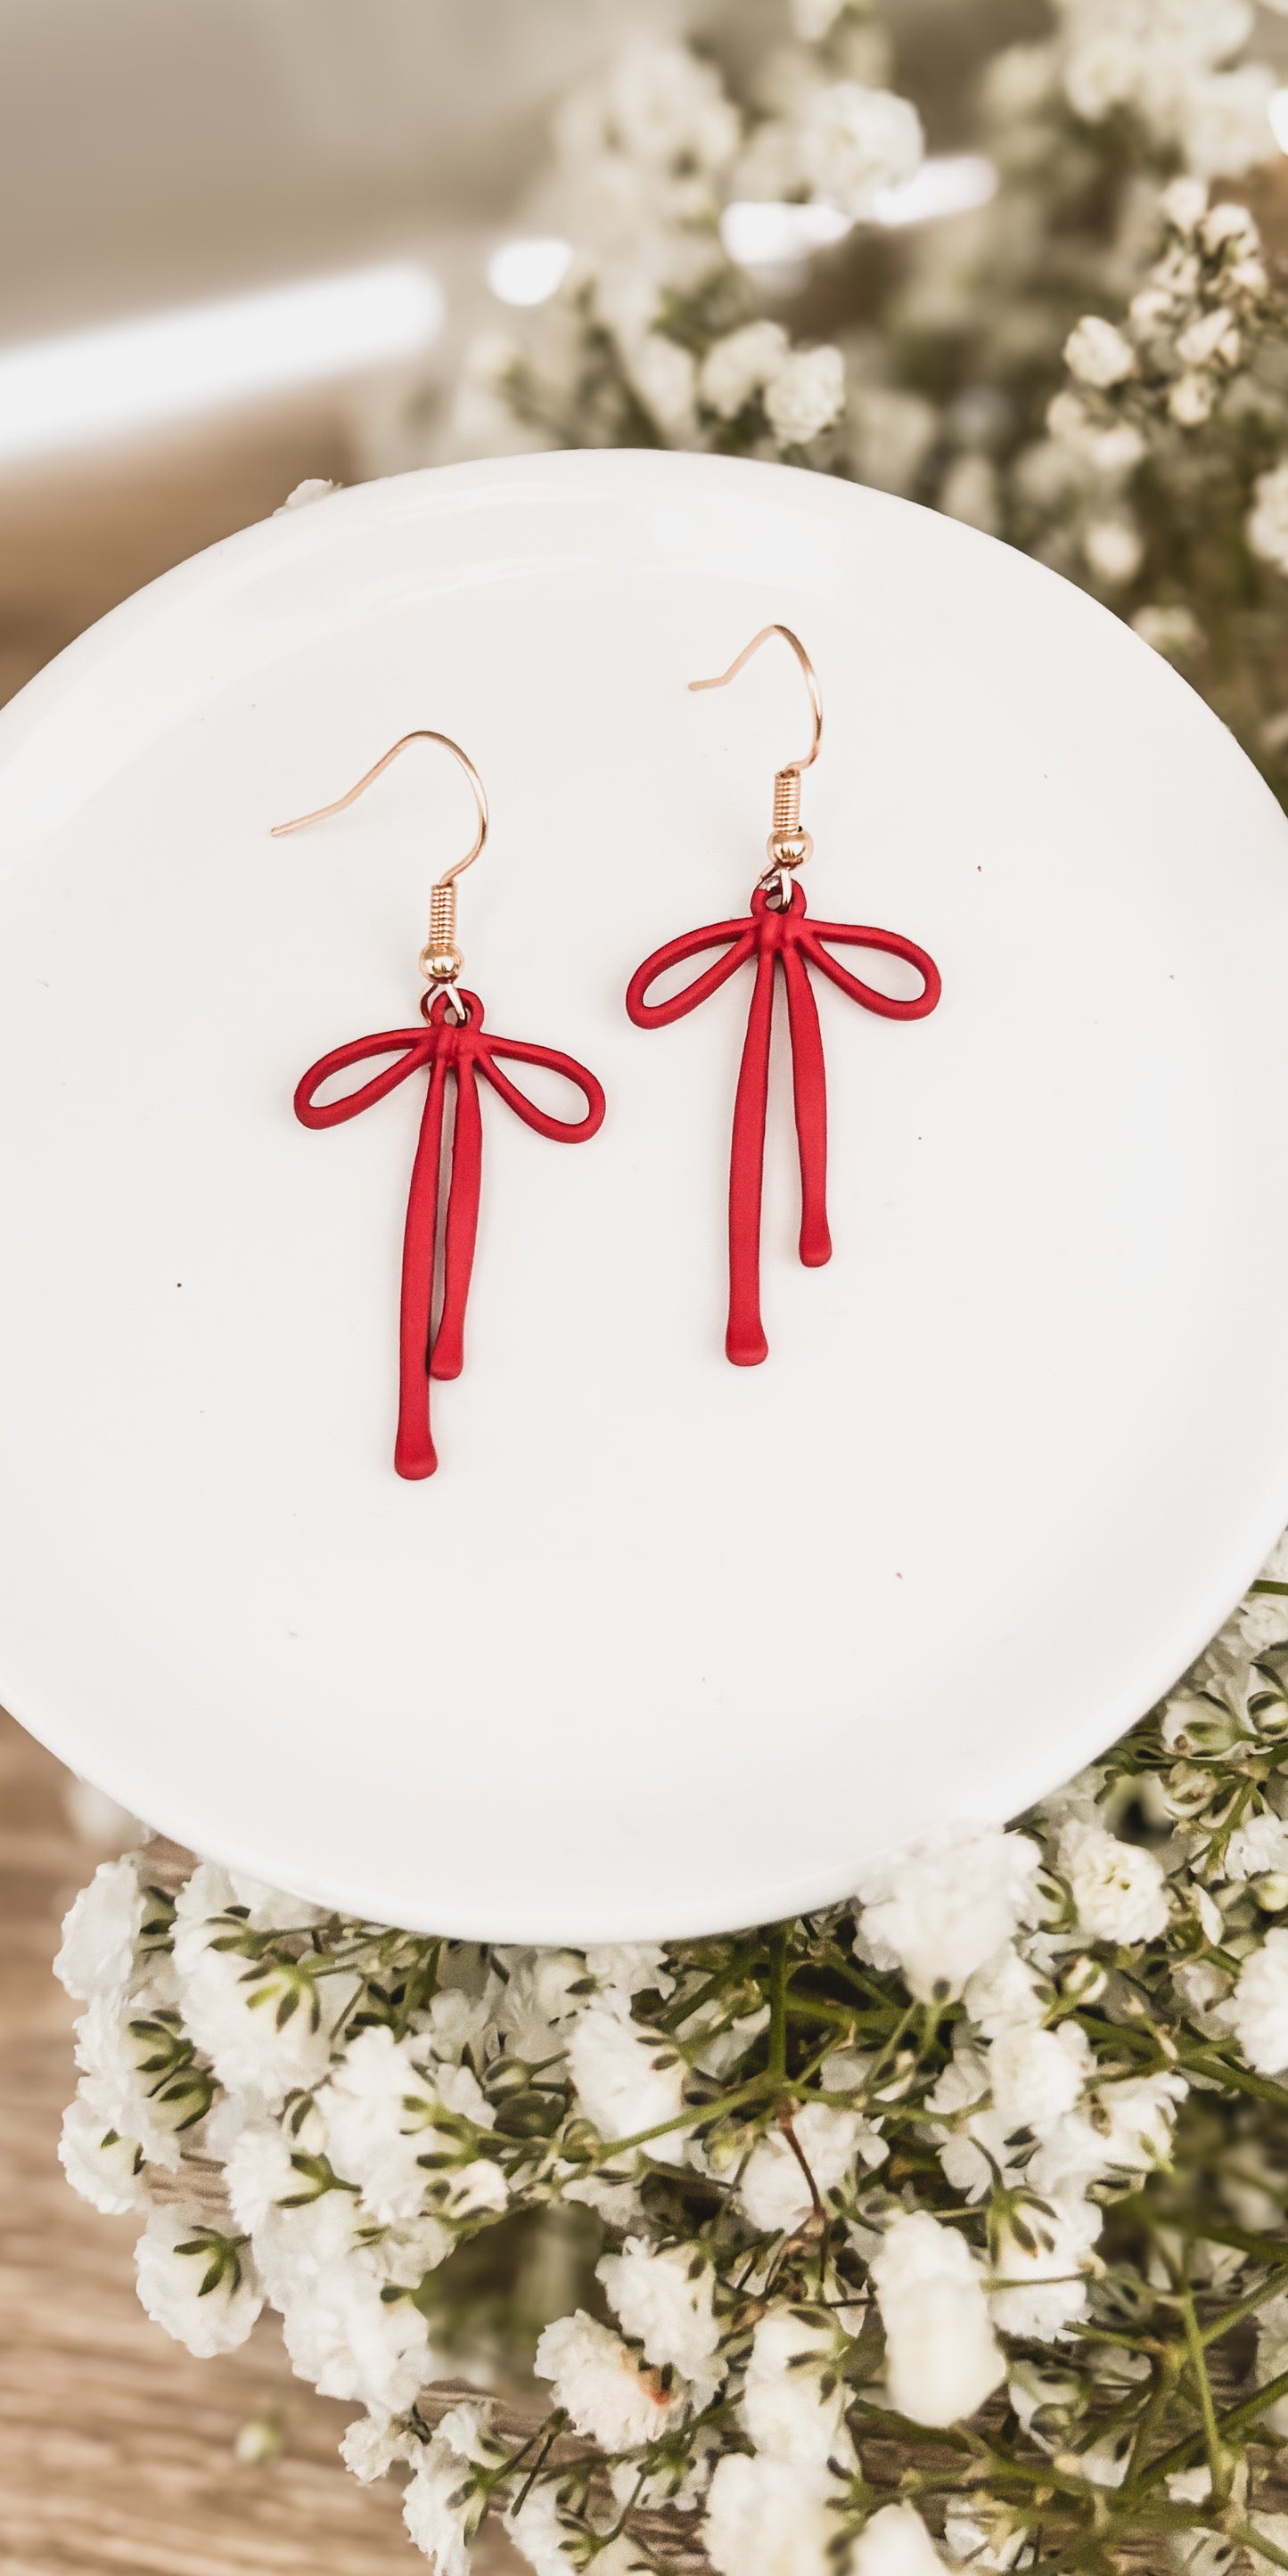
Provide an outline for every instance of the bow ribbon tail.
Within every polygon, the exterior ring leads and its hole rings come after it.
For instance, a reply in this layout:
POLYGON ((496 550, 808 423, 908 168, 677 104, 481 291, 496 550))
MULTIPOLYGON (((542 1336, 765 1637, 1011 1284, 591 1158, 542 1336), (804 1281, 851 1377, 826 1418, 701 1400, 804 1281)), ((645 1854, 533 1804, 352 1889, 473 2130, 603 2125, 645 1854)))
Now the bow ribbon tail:
POLYGON ((474 1256, 481 1192, 482 1128, 476 1074, 472 1056, 458 1051, 455 1063, 456 1093, 451 1152, 451 1170, 445 1227, 443 1297, 438 1325, 430 1352, 430 1376, 440 1379, 459 1377, 464 1365, 464 1324, 474 1256))
POLYGON ((439 1185, 448 1065, 444 1049, 435 1050, 409 1188, 401 1277, 399 1409, 394 1461, 397 1474, 411 1481, 434 1474, 438 1463, 432 1439, 429 1411, 429 1372, 439 1185))
POLYGON ((821 1266, 830 1260, 832 1247, 826 1209, 827 1111, 825 1064, 818 1010, 804 957, 795 941, 784 939, 782 951, 792 1055, 793 1096, 801 1181, 801 1217, 798 1255, 804 1266, 821 1266))
POLYGON ((755 979, 735 1098, 730 1167, 729 1214, 729 1304, 725 1347, 728 1360, 738 1366, 757 1366, 769 1354, 760 1312, 760 1257, 761 1211, 775 964, 775 948, 765 943, 757 950, 755 979))

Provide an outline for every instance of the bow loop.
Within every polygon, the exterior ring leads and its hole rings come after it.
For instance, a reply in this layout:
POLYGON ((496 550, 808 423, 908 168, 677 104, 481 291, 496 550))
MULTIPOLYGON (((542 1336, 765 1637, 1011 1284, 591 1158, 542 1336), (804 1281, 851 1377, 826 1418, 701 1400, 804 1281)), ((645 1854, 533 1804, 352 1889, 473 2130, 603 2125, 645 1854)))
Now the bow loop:
POLYGON ((811 917, 799 932, 799 944, 810 960, 848 997, 874 1013, 894 1020, 916 1020, 934 1011, 943 990, 939 971, 927 952, 906 937, 873 927, 819 921, 811 917), (854 976, 831 955, 824 942, 893 954, 912 966, 922 978, 923 991, 912 999, 892 996, 854 976))
POLYGON ((606 1108, 604 1091, 591 1072, 566 1054, 539 1045, 493 1038, 483 1040, 474 1052, 478 1071, 486 1077, 509 1107, 534 1131, 553 1141, 572 1142, 591 1139, 602 1124, 606 1108), (499 1069, 498 1056, 546 1068, 580 1090, 587 1104, 584 1116, 578 1120, 563 1120, 540 1108, 499 1069))
POLYGON ((756 920, 745 917, 708 925, 677 938, 655 951, 637 970, 627 989, 626 1009, 634 1025, 645 1029, 669 1025, 694 1009, 718 990, 753 952, 758 940, 756 920), (662 1001, 651 1005, 645 997, 650 986, 671 967, 726 941, 731 943, 725 956, 701 972, 691 983, 662 1001))
POLYGON ((351 1041, 329 1052, 312 1065, 300 1080, 294 1095, 294 1111, 300 1122, 311 1129, 324 1129, 351 1119, 386 1096, 437 1051, 437 1035, 425 1026, 386 1032, 351 1041), (332 1101, 318 1104, 314 1096, 324 1082, 353 1065, 389 1054, 399 1059, 353 1090, 332 1101))

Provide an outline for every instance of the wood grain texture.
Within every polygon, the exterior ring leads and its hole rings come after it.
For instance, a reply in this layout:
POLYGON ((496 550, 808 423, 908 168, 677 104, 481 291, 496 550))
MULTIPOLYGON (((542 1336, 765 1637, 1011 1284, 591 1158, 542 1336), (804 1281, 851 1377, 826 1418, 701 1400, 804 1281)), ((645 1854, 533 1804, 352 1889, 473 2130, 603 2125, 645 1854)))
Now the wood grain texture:
MULTIPOLYGON (((263 2318, 243 2350, 208 2363, 194 2360, 147 2321, 135 2297, 132 2252, 136 2221, 102 2219, 72 2196, 55 2156, 61 2113, 73 2087, 70 2003, 50 1974, 62 1913, 101 1855, 73 1835, 62 1807, 65 1773, 9 1720, 0 1716, 0 2568, 5 2576, 296 2576, 413 2576, 424 2565, 407 2539, 394 2486, 361 2487, 342 2466, 335 2446, 354 2409, 323 2400, 291 2374, 275 2318, 263 2318), (240 2425, 265 2414, 281 2422, 285 2451, 268 2467, 240 2465, 233 2450, 240 2425)), ((500 2538, 478 2553, 480 2576, 522 2565, 500 2538)))

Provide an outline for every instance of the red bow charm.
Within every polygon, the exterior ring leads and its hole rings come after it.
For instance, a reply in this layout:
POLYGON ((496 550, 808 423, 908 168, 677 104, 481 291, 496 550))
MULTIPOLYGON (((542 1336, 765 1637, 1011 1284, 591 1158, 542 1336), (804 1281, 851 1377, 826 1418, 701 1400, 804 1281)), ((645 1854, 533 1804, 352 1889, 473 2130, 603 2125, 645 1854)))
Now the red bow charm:
POLYGON ((483 1008, 476 994, 462 989, 455 995, 467 1016, 459 1022, 448 1014, 448 995, 441 990, 429 1004, 424 1025, 364 1037, 337 1048, 311 1066, 294 1093, 295 1115, 310 1129, 341 1124, 379 1101, 423 1065, 430 1077, 410 1183, 401 1278, 399 1412, 394 1462, 397 1473, 408 1479, 428 1478, 438 1466, 429 1423, 429 1379, 458 1377, 464 1363, 464 1328, 480 1201, 482 1131, 477 1078, 481 1074, 524 1122, 547 1139, 572 1143, 593 1138, 605 1116, 605 1095, 595 1076, 570 1057, 545 1047, 483 1036, 483 1008), (573 1123, 555 1118, 528 1099, 500 1068, 499 1057, 550 1068, 580 1089, 588 1105, 584 1117, 573 1123), (448 1074, 455 1078, 456 1098, 444 1239, 442 1297, 437 1330, 433 1324, 439 1180, 448 1074), (326 1080, 353 1065, 383 1055, 398 1059, 356 1089, 331 1102, 317 1105, 313 1095, 326 1080))
POLYGON ((930 955, 911 941, 881 929, 807 920, 804 891, 791 882, 789 900, 771 908, 763 885, 752 892, 750 916, 700 927, 658 949, 639 967, 627 990, 626 1011, 640 1029, 666 1026, 700 1005, 754 955, 756 972, 735 1100, 730 1171, 729 1226, 730 1290, 725 1352, 733 1364, 751 1367, 769 1353, 760 1314, 759 1264, 764 1146, 775 969, 781 963, 786 988, 801 1179, 800 1260, 809 1267, 825 1264, 832 1253, 826 1210, 826 1083, 820 1024, 808 970, 811 963, 861 1006, 889 1019, 914 1020, 931 1013, 941 997, 941 977, 930 955), (862 982, 839 964, 825 943, 879 950, 905 959, 922 975, 923 991, 913 1000, 896 999, 862 982), (728 941, 727 953, 675 995, 654 1005, 645 1000, 649 987, 668 968, 728 941))

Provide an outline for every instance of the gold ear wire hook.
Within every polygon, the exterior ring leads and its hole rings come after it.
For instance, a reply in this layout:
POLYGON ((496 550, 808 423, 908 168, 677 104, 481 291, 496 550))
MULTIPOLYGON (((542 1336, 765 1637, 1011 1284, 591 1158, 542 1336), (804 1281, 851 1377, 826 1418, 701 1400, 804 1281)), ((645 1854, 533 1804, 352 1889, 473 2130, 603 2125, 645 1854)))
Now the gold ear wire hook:
POLYGON ((760 882, 778 881, 780 903, 788 900, 791 871, 807 862, 813 848, 812 836, 800 825, 801 773, 818 758, 823 733, 823 713, 820 686, 810 658, 795 631, 776 621, 762 628, 721 675, 688 683, 691 692, 723 687, 733 680, 762 645, 774 635, 781 637, 794 653, 807 686, 813 718, 813 734, 809 750, 798 759, 783 765, 775 774, 772 827, 765 846, 771 864, 760 882))
MULTIPOLYGON (((343 795, 320 809, 270 828, 272 837, 283 837, 336 814, 350 807, 408 745, 421 739, 444 747, 462 768, 472 787, 478 816, 478 831, 470 849, 440 875, 431 888, 429 935, 418 962, 427 983, 453 988, 464 962, 456 940, 456 878, 477 859, 486 842, 489 826, 489 810, 485 791, 474 765, 457 742, 435 730, 416 729, 403 736, 343 795)), ((465 1016, 458 1002, 457 1017, 465 1016)))

